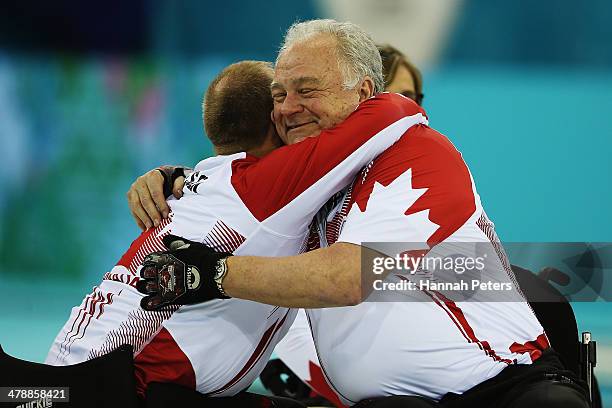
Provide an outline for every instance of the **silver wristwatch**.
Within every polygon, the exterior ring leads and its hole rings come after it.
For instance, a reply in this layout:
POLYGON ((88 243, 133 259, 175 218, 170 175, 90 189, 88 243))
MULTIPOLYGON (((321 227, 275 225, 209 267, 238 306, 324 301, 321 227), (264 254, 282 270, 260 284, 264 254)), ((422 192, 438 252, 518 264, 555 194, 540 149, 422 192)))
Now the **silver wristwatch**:
POLYGON ((228 272, 226 260, 227 262, 227 256, 226 258, 222 258, 217 261, 215 268, 215 273, 213 277, 219 291, 222 296, 229 297, 223 288, 223 280, 228 272))

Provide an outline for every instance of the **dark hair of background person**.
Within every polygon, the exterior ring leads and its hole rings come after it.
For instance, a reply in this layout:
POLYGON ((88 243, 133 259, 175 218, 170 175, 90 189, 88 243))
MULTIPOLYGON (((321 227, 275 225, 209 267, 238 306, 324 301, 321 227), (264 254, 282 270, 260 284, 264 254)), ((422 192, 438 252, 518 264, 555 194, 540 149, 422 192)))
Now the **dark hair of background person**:
POLYGON ((205 95, 203 105, 203 117, 206 134, 215 147, 219 148, 223 151, 247 151, 262 144, 267 134, 271 124, 270 113, 273 108, 273 101, 271 96, 270 87, 273 75, 273 71, 271 63, 260 61, 241 61, 225 68, 210 84, 205 95))
POLYGON ((415 89, 414 94, 408 92, 404 95, 414 100, 417 104, 421 105, 424 95, 422 92, 423 83, 421 73, 418 68, 411 63, 402 52, 390 45, 386 44, 377 46, 381 55, 383 67, 383 74, 386 88, 392 83, 397 71, 398 67, 402 65, 407 68, 413 78, 415 89))

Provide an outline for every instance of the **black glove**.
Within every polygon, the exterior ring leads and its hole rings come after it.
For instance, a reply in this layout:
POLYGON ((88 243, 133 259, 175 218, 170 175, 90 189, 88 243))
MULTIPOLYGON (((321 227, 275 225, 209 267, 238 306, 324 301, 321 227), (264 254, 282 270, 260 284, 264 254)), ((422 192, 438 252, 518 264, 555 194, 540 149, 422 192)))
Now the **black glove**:
POLYGON ((171 304, 178 305, 199 303, 210 300, 228 298, 217 283, 214 278, 225 274, 225 259, 233 254, 217 252, 205 245, 172 235, 163 237, 163 243, 169 251, 155 252, 147 255, 143 261, 140 273, 141 279, 136 286, 137 290, 146 295, 141 301, 141 307, 146 310, 156 310, 171 304))
POLYGON ((173 195, 174 181, 179 177, 186 177, 185 170, 191 171, 191 169, 183 167, 177 166, 164 165, 156 168, 162 175, 164 180, 163 183, 163 193, 166 198, 173 195))

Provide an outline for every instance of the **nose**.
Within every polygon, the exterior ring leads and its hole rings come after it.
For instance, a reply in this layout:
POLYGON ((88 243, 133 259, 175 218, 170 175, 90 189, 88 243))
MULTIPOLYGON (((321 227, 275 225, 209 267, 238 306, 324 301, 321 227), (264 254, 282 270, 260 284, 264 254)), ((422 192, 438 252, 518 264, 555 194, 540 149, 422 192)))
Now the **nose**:
POLYGON ((280 107, 280 113, 284 116, 289 116, 293 114, 301 112, 304 108, 301 102, 299 95, 291 92, 288 92, 283 101, 280 107))

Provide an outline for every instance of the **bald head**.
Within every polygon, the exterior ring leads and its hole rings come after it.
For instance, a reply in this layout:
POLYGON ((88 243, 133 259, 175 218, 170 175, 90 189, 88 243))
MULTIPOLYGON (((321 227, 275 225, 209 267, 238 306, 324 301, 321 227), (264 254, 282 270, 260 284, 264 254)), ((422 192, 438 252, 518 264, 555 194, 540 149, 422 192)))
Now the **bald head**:
POLYGON ((226 154, 255 149, 262 145, 269 134, 271 126, 270 113, 274 107, 270 93, 270 86, 273 75, 273 70, 270 63, 261 61, 241 61, 225 68, 210 84, 206 92, 203 104, 203 116, 206 133, 218 153, 226 154))

